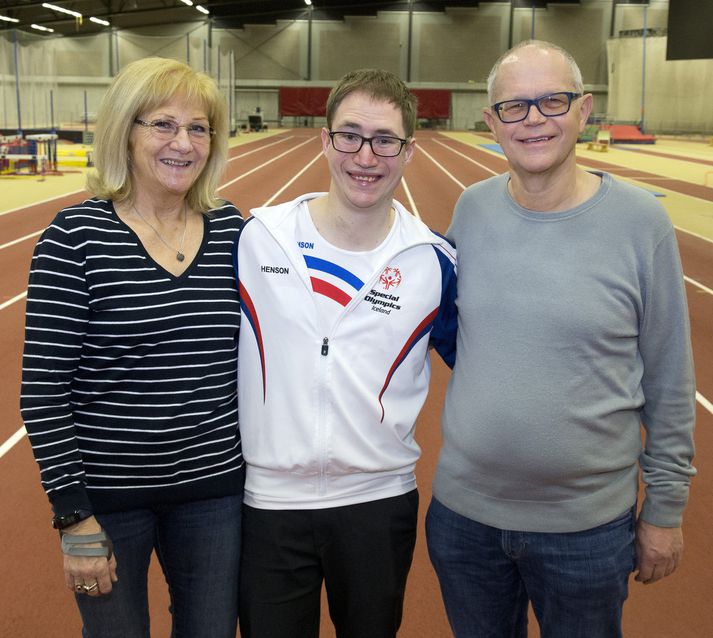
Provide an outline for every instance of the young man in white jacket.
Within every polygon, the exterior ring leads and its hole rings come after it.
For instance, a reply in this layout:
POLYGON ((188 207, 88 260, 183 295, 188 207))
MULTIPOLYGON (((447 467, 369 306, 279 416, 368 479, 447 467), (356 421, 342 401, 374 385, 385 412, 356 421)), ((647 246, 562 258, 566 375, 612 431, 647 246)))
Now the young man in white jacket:
POLYGON ((331 175, 330 192, 308 194, 282 205, 253 210, 234 248, 243 317, 240 334, 239 403, 243 449, 248 468, 245 492, 240 622, 242 638, 318 638, 321 588, 325 581, 331 614, 339 638, 393 638, 400 626, 404 592, 416 536, 418 501, 414 469, 420 450, 413 437, 415 421, 427 394, 430 371, 428 348, 433 345, 451 367, 455 356, 455 251, 451 245, 416 219, 392 197, 414 152, 415 99, 401 80, 389 72, 368 69, 348 73, 331 92, 327 105, 327 127, 320 132, 331 175))

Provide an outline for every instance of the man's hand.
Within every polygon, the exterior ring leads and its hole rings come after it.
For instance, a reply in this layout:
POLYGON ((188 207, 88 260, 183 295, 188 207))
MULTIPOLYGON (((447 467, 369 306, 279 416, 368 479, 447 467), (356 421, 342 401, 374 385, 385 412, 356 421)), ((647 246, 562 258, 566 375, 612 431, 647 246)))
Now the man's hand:
POLYGON ((681 560, 683 552, 683 535, 680 527, 670 528, 658 527, 639 519, 636 528, 636 541, 637 573, 634 580, 647 584, 651 584, 673 573, 681 560))

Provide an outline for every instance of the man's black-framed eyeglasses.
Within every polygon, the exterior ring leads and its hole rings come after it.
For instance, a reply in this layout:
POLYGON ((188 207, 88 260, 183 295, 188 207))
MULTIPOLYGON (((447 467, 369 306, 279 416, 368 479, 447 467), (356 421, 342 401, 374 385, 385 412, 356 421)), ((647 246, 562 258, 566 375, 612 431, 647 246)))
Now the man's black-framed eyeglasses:
POLYGON ((359 152, 364 143, 368 143, 374 155, 385 157, 394 157, 399 155, 402 149, 408 140, 393 136, 381 135, 368 138, 356 133, 345 131, 329 131, 329 136, 335 150, 346 153, 355 153, 359 152))
POLYGON ((555 117, 563 115, 570 111, 572 100, 582 97, 582 93, 568 92, 558 92, 531 99, 523 98, 503 101, 490 106, 502 123, 515 123, 526 119, 533 104, 544 117, 555 117))

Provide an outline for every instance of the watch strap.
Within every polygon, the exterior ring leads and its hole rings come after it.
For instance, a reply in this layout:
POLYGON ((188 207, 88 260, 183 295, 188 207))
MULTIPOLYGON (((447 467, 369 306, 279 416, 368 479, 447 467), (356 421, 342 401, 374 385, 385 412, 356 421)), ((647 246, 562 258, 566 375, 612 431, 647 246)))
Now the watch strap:
POLYGON ((59 514, 53 517, 52 522, 53 528, 60 530, 65 529, 93 515, 91 511, 79 509, 67 514, 59 514))

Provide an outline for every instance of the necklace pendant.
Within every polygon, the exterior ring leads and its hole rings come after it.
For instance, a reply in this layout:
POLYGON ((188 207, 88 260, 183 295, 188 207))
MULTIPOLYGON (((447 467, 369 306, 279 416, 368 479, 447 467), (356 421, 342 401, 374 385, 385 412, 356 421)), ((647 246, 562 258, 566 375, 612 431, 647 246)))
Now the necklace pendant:
POLYGON ((184 261, 185 257, 185 256, 182 252, 178 251, 177 250, 176 257, 177 261, 182 262, 184 261))

